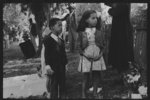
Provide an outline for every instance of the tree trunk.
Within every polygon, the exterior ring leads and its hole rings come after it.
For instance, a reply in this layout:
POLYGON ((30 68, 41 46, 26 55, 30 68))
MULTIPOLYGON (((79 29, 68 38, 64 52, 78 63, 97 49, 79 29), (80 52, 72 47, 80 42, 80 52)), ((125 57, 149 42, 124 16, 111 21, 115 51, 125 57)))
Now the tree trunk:
POLYGON ((49 21, 49 17, 50 13, 49 15, 50 11, 49 9, 50 5, 48 4, 41 4, 43 5, 38 4, 42 7, 45 7, 41 9, 43 10, 39 9, 42 11, 37 12, 36 10, 34 14, 35 14, 36 26, 36 31, 38 35, 39 41, 38 49, 36 55, 36 57, 39 57, 41 55, 42 45, 42 35, 43 29, 42 31, 42 26, 45 20, 49 21), (44 18, 47 17, 47 19, 44 18))
POLYGON ((78 35, 75 31, 71 30, 69 32, 69 41, 70 47, 70 51, 73 52, 76 50, 77 44, 77 40, 78 36, 76 35, 78 35))
POLYGON ((46 16, 47 20, 47 26, 49 26, 49 21, 51 16, 50 15, 51 11, 50 13, 50 9, 51 5, 49 3, 48 7, 48 11, 46 15, 48 16, 46 16))
POLYGON ((69 31, 69 41, 70 51, 73 52, 74 50, 74 40, 72 32, 69 31))
POLYGON ((74 13, 70 15, 69 20, 69 31, 68 35, 69 33, 69 37, 70 51, 73 52, 74 52, 77 46, 77 42, 78 34, 76 31, 77 27, 75 15, 75 13, 74 13))
MULTIPOLYGON (((43 33, 41 32, 43 32, 41 27, 39 25, 37 21, 37 30, 39 39, 39 43, 37 51, 36 57, 39 57, 41 55, 42 45, 42 37, 43 39, 42 35, 43 33)), ((46 19, 48 23, 47 22, 48 25, 46 26, 49 26, 50 12, 49 8, 48 11, 45 11, 46 15, 46 18, 48 19, 46 19)), ((50 6, 51 5, 48 5, 48 9, 50 6)))

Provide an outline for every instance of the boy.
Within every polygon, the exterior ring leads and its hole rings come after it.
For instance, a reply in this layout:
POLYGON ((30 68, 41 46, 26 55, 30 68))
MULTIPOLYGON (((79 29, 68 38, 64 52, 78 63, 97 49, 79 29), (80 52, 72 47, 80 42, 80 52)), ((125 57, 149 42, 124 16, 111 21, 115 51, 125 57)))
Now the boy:
POLYGON ((65 96, 65 70, 66 72, 65 66, 67 63, 67 59, 65 50, 64 41, 58 37, 61 33, 62 31, 62 23, 60 19, 56 18, 52 18, 49 23, 49 28, 50 26, 51 33, 48 35, 43 39, 44 47, 44 51, 43 53, 46 66, 45 66, 47 78, 47 89, 50 94, 49 97, 52 99, 57 99, 59 94, 59 98, 64 98, 65 96))

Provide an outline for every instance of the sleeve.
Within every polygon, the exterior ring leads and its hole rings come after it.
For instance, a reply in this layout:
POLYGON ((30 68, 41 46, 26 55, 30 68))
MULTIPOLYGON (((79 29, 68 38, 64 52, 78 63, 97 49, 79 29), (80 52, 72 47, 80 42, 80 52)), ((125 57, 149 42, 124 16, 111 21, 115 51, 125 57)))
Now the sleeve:
POLYGON ((106 43, 105 36, 103 32, 102 34, 99 30, 100 34, 99 32, 98 35, 96 37, 96 44, 100 49, 104 50, 106 43))
POLYGON ((45 54, 45 47, 46 46, 42 45, 41 58, 41 62, 42 72, 44 75, 45 71, 45 66, 46 66, 44 52, 45 54))
POLYGON ((42 42, 44 46, 44 48, 47 44, 46 40, 47 42, 47 37, 44 37, 42 41, 42 42))
POLYGON ((80 32, 79 35, 80 47, 79 51, 81 54, 88 45, 88 41, 86 35, 85 36, 84 32, 80 32))
POLYGON ((129 11, 129 5, 127 4, 117 4, 117 6, 115 7, 111 7, 113 8, 109 9, 108 13, 112 16, 118 16, 122 15, 122 16, 127 14, 129 11))
POLYGON ((102 46, 101 47, 103 51, 106 47, 106 34, 105 36, 106 33, 102 35, 102 46))
POLYGON ((48 55, 45 55, 45 47, 49 46, 48 45, 48 38, 46 36, 43 40, 44 48, 43 53, 45 61, 44 59, 45 63, 46 66, 48 63, 49 63, 47 59, 46 59, 48 55))

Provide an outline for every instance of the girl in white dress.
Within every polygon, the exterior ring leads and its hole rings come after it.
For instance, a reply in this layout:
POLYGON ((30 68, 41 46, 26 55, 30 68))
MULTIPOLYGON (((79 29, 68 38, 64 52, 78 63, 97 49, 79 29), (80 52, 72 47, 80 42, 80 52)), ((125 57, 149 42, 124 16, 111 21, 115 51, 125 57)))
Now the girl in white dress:
POLYGON ((85 11, 79 23, 79 25, 77 31, 78 33, 79 31, 80 49, 80 60, 79 64, 78 71, 83 73, 83 77, 82 94, 82 98, 84 98, 87 96, 85 95, 88 88, 88 84, 89 78, 92 78, 92 82, 94 90, 93 91, 93 96, 97 98, 98 94, 97 93, 97 89, 100 81, 99 81, 101 77, 100 74, 101 71, 106 69, 105 63, 102 54, 103 56, 104 43, 104 39, 102 33, 99 31, 100 27, 100 22, 97 17, 96 11, 92 10, 85 11), (92 77, 89 76, 91 75, 92 77))

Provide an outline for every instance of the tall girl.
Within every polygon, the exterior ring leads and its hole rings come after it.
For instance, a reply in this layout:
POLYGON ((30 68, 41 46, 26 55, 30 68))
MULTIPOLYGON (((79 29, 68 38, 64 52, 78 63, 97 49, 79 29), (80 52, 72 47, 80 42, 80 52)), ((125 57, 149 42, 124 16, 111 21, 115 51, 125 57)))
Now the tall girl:
POLYGON ((102 33, 100 31, 100 20, 98 20, 97 16, 96 11, 92 10, 87 10, 89 11, 85 11, 79 23, 77 31, 79 33, 80 49, 80 60, 79 64, 78 71, 83 73, 83 77, 82 92, 82 98, 85 98, 86 96, 86 92, 88 88, 89 79, 92 78, 92 84, 94 89, 93 90, 93 96, 96 98, 98 96, 97 91, 101 76, 100 77, 101 73, 99 73, 103 70, 106 70, 106 68, 104 60, 102 54, 103 56, 104 43, 104 39, 102 33))

